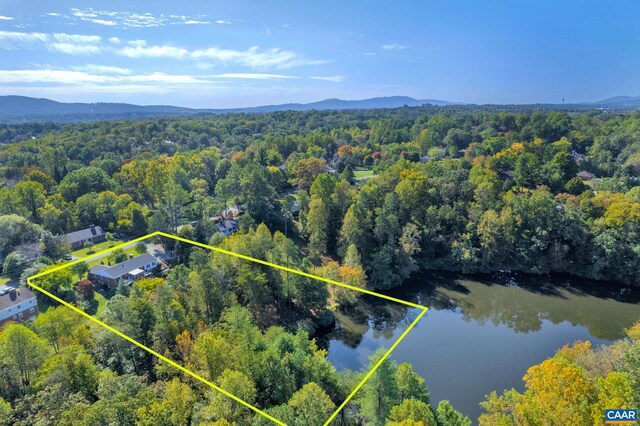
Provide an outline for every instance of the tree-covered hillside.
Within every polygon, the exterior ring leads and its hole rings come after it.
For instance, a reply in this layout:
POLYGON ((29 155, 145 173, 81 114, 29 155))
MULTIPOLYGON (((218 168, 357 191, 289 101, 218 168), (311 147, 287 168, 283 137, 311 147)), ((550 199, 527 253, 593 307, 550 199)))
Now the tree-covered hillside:
MULTIPOLYGON (((281 112, 54 125, 30 124, 0 127, 0 256, 4 279, 23 283, 26 277, 63 259, 70 252, 60 235, 96 224, 105 229, 109 241, 131 239, 156 229, 305 270, 362 287, 382 291, 402 284, 415 270, 434 269, 473 273, 515 271, 536 274, 559 273, 640 286, 640 114, 636 112, 519 112, 515 109, 461 106, 448 108, 429 107, 386 110, 281 112), (230 209, 239 213, 237 234, 225 238, 217 226, 230 209)), ((310 425, 334 411, 364 372, 337 372, 309 336, 332 321, 331 310, 358 302, 351 293, 326 290, 264 269, 238 265, 230 270, 214 256, 175 245, 179 264, 166 276, 97 296, 85 279, 86 267, 50 276, 44 287, 136 336, 140 340, 292 424, 310 425)), ((109 332, 83 322, 62 307, 51 307, 32 324, 9 324, 0 331, 0 407, 0 419, 12 424, 163 424, 262 424, 263 419, 183 376, 109 332)), ((527 392, 490 396, 482 422, 508 425, 537 414, 548 390, 534 386, 546 373, 568 374, 589 388, 575 398, 592 405, 609 395, 620 400, 637 389, 637 343, 625 342, 625 356, 616 353, 616 366, 597 372, 583 360, 592 353, 582 348, 564 349, 554 360, 530 371, 527 392)), ((334 424, 465 425, 469 422, 446 402, 432 405, 424 382, 408 365, 385 362, 334 424)), ((586 408, 579 419, 591 418, 586 408)))
POLYGON ((18 214, 55 235, 96 223, 109 231, 139 236, 148 229, 175 230, 180 224, 199 221, 194 233, 205 242, 212 236, 206 220, 227 206, 238 202, 247 211, 241 220, 244 230, 264 222, 272 231, 290 229, 308 249, 309 259, 317 264, 324 254, 343 261, 350 246, 358 254, 373 289, 395 286, 419 267, 475 272, 514 270, 536 273, 560 272, 636 285, 639 191, 635 188, 640 167, 640 122, 638 113, 616 114, 595 111, 583 113, 444 113, 436 109, 406 108, 386 111, 285 112, 262 115, 233 115, 69 125, 46 131, 33 139, 15 140, 37 133, 27 125, 4 128, 3 135, 8 143, 0 151, 4 182, 2 214, 18 214), (357 180, 353 171, 368 168, 375 178, 357 180))

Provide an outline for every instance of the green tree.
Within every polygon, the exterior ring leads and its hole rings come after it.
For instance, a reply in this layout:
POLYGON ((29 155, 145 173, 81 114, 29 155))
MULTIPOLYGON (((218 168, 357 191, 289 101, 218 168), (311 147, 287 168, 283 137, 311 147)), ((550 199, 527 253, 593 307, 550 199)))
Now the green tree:
POLYGON ((59 193, 68 201, 72 201, 83 195, 93 192, 98 193, 110 189, 112 185, 111 180, 105 171, 97 167, 84 167, 67 174, 62 180, 58 188, 59 193))
POLYGON ((39 371, 40 379, 36 386, 40 388, 59 383, 67 393, 79 393, 89 400, 95 399, 98 387, 98 369, 93 360, 92 356, 85 352, 83 348, 79 346, 67 346, 56 355, 47 359, 39 371))
POLYGON ((581 195, 584 191, 588 190, 588 186, 584 184, 582 180, 577 177, 572 177, 565 185, 565 191, 573 195, 581 195))
POLYGON ((10 424, 10 420, 12 416, 13 411, 11 405, 11 404, 6 401, 1 397, 0 398, 0 423, 5 424, 10 424))
POLYGON ((146 233, 148 226, 146 216, 146 208, 135 202, 130 202, 127 206, 119 210, 117 214, 117 226, 120 231, 134 235, 141 235, 146 233))
POLYGON ((3 273, 11 278, 16 279, 20 277, 23 272, 30 264, 31 260, 24 255, 20 253, 16 252, 11 252, 6 258, 3 265, 2 270, 3 273))
POLYGON ((355 175, 353 170, 350 164, 347 164, 347 165, 340 174, 340 178, 352 185, 355 181, 355 175))
MULTIPOLYGON (((218 391, 212 391, 210 394, 209 403, 203 412, 199 413, 200 416, 204 415, 205 420, 218 420, 223 419, 241 424, 247 423, 253 413, 250 409, 218 391)), ((252 379, 240 372, 232 370, 226 370, 214 381, 217 385, 246 402, 250 404, 254 404, 256 396, 256 389, 252 379)))
MULTIPOLYGON (((396 376, 397 365, 392 361, 386 359, 362 387, 362 395, 359 401, 361 415, 369 422, 375 426, 384 424, 384 420, 389 416, 392 408, 400 402, 398 395, 398 386, 396 376)), ((384 350, 380 349, 369 358, 369 371, 373 368, 384 354, 384 350)))
POLYGON ((437 411, 437 422, 438 426, 471 426, 472 423, 470 419, 459 412, 452 407, 449 401, 443 400, 438 404, 437 411))
POLYGON ((387 422, 388 426, 394 426, 403 425, 405 421, 410 421, 417 422, 414 424, 422 424, 425 426, 439 426, 428 404, 416 399, 404 399, 401 404, 392 407, 387 422))
POLYGON ((175 378, 170 381, 165 383, 162 387, 163 392, 162 399, 152 401, 148 406, 140 407, 137 411, 137 419, 136 426, 179 426, 191 424, 196 396, 192 389, 186 384, 182 383, 179 379, 175 378))
POLYGON ((328 230, 330 215, 329 209, 322 199, 315 199, 311 201, 307 225, 307 231, 309 235, 309 245, 314 255, 319 256, 325 254, 327 251, 328 237, 328 230))
POLYGON ((294 418, 293 426, 319 425, 324 423, 329 417, 335 409, 335 405, 321 387, 312 382, 305 385, 290 398, 288 405, 293 408, 294 418))
POLYGON ((515 163, 514 176, 514 180, 518 185, 531 188, 540 182, 541 177, 540 174, 541 166, 536 156, 530 153, 522 153, 517 159, 515 163))
POLYGON ((144 241, 140 241, 135 245, 134 249, 137 254, 143 254, 147 252, 147 245, 144 241))
POLYGON ((42 230, 39 226, 32 223, 23 217, 13 214, 0 216, 0 255, 5 255, 9 253, 13 247, 26 243, 38 242, 42 230))
POLYGON ((423 378, 413 371, 413 367, 407 363, 401 363, 396 370, 396 378, 399 395, 400 400, 413 399, 424 402, 427 406, 430 402, 430 396, 425 385, 425 382, 423 378))
POLYGON ((2 359, 0 362, 13 371, 21 380, 21 387, 28 387, 31 383, 38 368, 42 365, 48 354, 45 340, 23 325, 14 323, 8 323, 0 333, 0 352, 2 359))
POLYGON ((76 275, 81 279, 83 279, 90 269, 88 264, 86 262, 82 261, 75 264, 74 264, 69 268, 72 273, 76 275))
POLYGON ((291 170, 294 176, 294 184, 297 184, 300 189, 309 189, 316 178, 321 172, 325 170, 327 164, 324 159, 314 158, 309 158, 307 159, 301 159, 297 161, 291 170))
POLYGON ((115 248, 109 256, 109 259, 115 264, 120 263, 128 259, 128 256, 122 248, 115 248))
POLYGON ((70 252, 70 248, 64 240, 64 236, 60 235, 53 235, 49 230, 42 232, 41 237, 41 244, 42 254, 54 260, 63 258, 67 254, 70 252))
POLYGON ((73 273, 67 269, 61 269, 63 270, 56 271, 44 276, 37 278, 37 284, 42 288, 62 298, 65 298, 70 295, 73 290, 74 278, 73 273))
POLYGON ((41 183, 33 181, 24 181, 16 184, 13 189, 17 195, 19 202, 23 205, 26 210, 30 212, 32 218, 37 221, 39 219, 38 210, 45 206, 46 196, 45 198, 46 192, 44 187, 41 183))

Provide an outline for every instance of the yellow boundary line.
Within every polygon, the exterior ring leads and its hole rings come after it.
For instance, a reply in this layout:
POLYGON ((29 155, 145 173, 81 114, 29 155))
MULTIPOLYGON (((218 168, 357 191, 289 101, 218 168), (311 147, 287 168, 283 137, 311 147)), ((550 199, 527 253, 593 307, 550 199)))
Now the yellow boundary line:
POLYGON ((384 354, 371 370, 363 378, 349 395, 333 413, 323 426, 329 425, 333 420, 355 395, 358 391, 388 357, 395 348, 426 313, 428 308, 420 305, 322 277, 305 272, 269 262, 194 241, 159 231, 151 233, 104 250, 44 271, 27 278, 29 286, 94 322, 153 355, 172 366, 218 391, 277 424, 283 426, 287 426, 286 424, 263 411, 239 398, 197 374, 173 361, 141 343, 55 295, 34 284, 33 280, 82 262, 86 259, 94 258, 111 252, 116 249, 126 247, 138 242, 157 236, 161 236, 256 263, 264 265, 338 286, 422 310, 416 318, 384 354))

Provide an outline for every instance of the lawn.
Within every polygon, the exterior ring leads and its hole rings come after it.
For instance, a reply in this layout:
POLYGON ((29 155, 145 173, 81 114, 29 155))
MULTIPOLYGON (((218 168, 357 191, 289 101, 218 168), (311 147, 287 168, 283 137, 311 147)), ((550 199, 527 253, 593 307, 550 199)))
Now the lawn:
POLYGON ((96 316, 99 316, 106 308, 107 304, 107 300, 104 295, 96 291, 94 294, 94 299, 98 301, 98 306, 96 314, 96 316))
POLYGON ((0 285, 3 285, 7 283, 12 280, 7 276, 5 275, 0 275, 0 285))
POLYGON ((370 177, 374 176, 373 175, 373 170, 355 170, 354 173, 355 178, 358 179, 370 177))
POLYGON ((105 241, 101 243, 95 245, 91 247, 86 247, 78 250, 71 253, 71 255, 76 257, 81 258, 85 257, 89 255, 88 251, 92 251, 95 253, 115 246, 121 244, 125 242, 124 240, 114 240, 110 241, 105 241))
MULTIPOLYGON (((100 257, 99 258, 87 261, 88 266, 90 267, 101 263, 102 261, 106 265, 108 264, 108 260, 109 254, 100 257)), ((124 253, 128 255, 132 253, 135 257, 139 254, 135 251, 135 247, 132 246, 123 250, 124 253)))

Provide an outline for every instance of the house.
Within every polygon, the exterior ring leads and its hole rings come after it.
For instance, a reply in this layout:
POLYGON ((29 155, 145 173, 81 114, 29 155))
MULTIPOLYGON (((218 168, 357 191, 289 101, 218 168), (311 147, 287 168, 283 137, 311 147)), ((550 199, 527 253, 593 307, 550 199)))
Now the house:
POLYGON ((35 318, 39 313, 35 294, 26 288, 15 288, 4 286, 0 288, 0 326, 11 321, 26 321, 35 318))
POLYGON ((65 234, 64 239, 65 241, 73 251, 82 247, 87 243, 97 243, 105 240, 105 233, 101 227, 92 225, 90 227, 85 229, 65 234))
POLYGON ((222 213, 221 215, 224 219, 233 220, 238 218, 241 212, 241 207, 237 206, 239 205, 233 205, 235 206, 225 208, 222 213))
POLYGON ((229 220, 223 219, 218 221, 217 221, 215 225, 218 231, 224 234, 228 237, 229 236, 234 232, 237 230, 237 224, 238 224, 236 220, 229 220))
POLYGON ((160 264, 159 260, 150 254, 146 253, 135 257, 130 255, 129 259, 112 266, 104 265, 95 265, 90 268, 88 275, 88 279, 92 281, 95 285, 105 285, 112 288, 121 283, 129 284, 139 279, 151 276, 159 268, 160 264))
POLYGON ((571 154, 572 157, 575 161, 578 164, 582 163, 585 159, 585 154, 579 153, 577 151, 573 150, 571 154))
POLYGON ((584 181, 591 181, 595 179, 596 177, 594 174, 586 171, 581 171, 576 174, 576 176, 579 178, 584 181))

